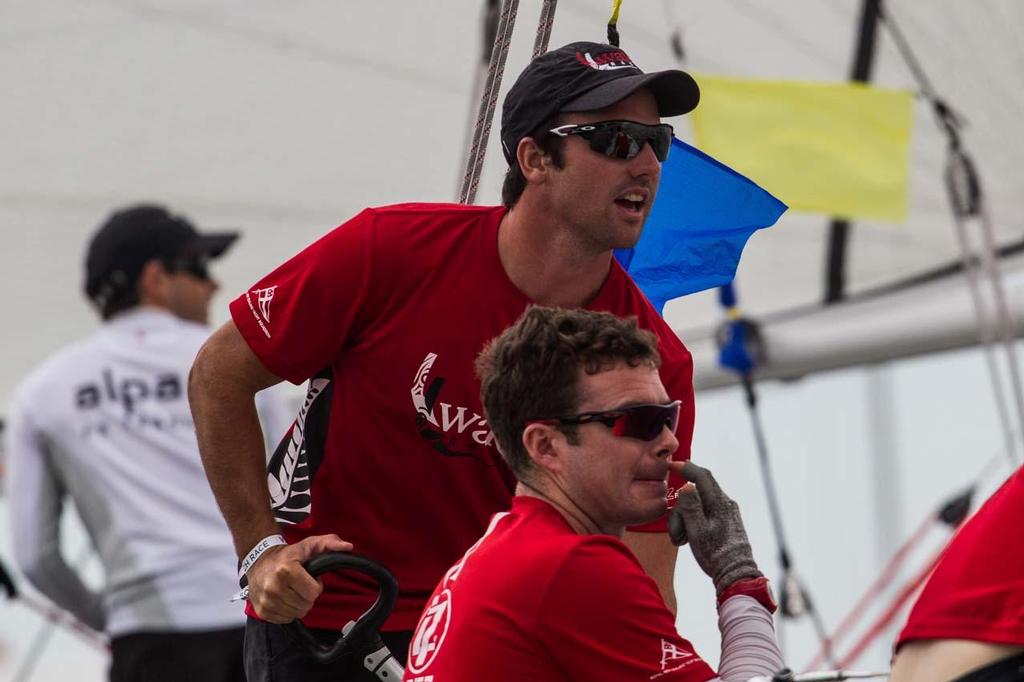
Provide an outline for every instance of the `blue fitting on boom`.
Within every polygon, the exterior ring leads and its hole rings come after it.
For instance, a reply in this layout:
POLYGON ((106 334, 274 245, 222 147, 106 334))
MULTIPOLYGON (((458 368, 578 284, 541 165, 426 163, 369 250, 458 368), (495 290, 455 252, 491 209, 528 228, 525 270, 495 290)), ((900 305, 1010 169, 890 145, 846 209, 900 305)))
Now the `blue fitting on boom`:
POLYGON ((737 303, 737 299, 734 287, 732 281, 719 288, 719 301, 724 308, 729 309, 736 307, 737 303))
POLYGON ((726 310, 728 318, 717 330, 716 339, 719 350, 719 364, 723 367, 742 375, 750 375, 764 360, 764 347, 759 327, 757 324, 743 317, 737 306, 737 295, 734 285, 730 283, 719 288, 719 301, 726 310))

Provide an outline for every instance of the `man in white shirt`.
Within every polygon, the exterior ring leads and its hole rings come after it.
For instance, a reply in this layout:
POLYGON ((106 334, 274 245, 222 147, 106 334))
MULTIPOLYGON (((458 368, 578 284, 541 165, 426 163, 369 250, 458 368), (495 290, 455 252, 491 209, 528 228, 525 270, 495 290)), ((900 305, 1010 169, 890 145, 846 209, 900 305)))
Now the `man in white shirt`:
POLYGON ((126 680, 244 680, 241 653, 245 619, 241 607, 228 601, 236 586, 236 562, 228 529, 215 503, 200 461, 186 390, 188 373, 196 352, 210 332, 206 326, 210 299, 218 287, 207 271, 208 261, 222 255, 237 238, 238 233, 200 233, 185 219, 154 205, 139 205, 114 213, 95 234, 87 250, 85 292, 105 323, 94 334, 57 352, 23 381, 16 392, 7 432, 8 479, 16 565, 36 589, 86 624, 111 636, 111 681, 126 680), (103 591, 93 592, 60 555, 58 524, 66 497, 71 497, 106 571, 103 591))

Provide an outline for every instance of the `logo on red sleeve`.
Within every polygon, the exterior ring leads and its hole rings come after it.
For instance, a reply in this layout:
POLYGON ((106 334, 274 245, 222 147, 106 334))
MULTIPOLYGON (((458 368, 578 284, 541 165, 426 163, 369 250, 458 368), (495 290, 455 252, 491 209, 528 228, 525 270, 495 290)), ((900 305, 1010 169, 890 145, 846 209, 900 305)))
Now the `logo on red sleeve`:
POLYGON ((674 672, 699 660, 694 652, 681 648, 674 643, 661 638, 661 671, 650 676, 652 680, 662 676, 670 672, 674 672))
POLYGON ((272 337, 268 326, 270 322, 271 303, 278 285, 252 290, 246 293, 246 299, 252 313, 257 323, 267 338, 272 337), (256 303, 252 302, 255 297, 256 303))
POLYGON ((271 287, 253 290, 253 292, 257 297, 260 314, 265 322, 270 323, 270 306, 275 292, 278 287, 276 285, 271 287))

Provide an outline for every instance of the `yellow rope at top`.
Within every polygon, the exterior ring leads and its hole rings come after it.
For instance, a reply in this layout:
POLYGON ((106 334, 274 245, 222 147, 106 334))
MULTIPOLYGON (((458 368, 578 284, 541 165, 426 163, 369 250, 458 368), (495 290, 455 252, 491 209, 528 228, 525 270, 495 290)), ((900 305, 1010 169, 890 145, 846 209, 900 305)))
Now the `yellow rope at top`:
POLYGON ((612 14, 609 20, 607 27, 608 43, 617 47, 619 46, 619 36, 617 28, 617 23, 622 2, 622 0, 614 0, 612 14))
POLYGON ((622 2, 622 0, 614 0, 613 4, 613 8, 611 17, 609 21, 609 25, 613 26, 617 24, 619 14, 622 2))

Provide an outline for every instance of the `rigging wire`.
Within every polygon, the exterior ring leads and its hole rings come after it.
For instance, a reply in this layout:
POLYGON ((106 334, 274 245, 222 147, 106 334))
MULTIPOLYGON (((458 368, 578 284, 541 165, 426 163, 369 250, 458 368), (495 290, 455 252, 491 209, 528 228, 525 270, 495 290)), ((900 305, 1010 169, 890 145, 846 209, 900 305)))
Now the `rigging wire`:
POLYGON ((849 666, 857 660, 878 636, 888 628, 891 623, 902 611, 907 602, 919 591, 938 564, 946 549, 956 536, 969 511, 970 499, 977 485, 977 481, 966 492, 946 505, 940 512, 940 518, 951 525, 955 524, 956 530, 950 540, 937 550, 926 565, 906 583, 884 612, 874 622, 840 662, 841 667, 849 666))
POLYGON ((65 611, 45 601, 21 592, 14 597, 16 603, 25 607, 50 623, 51 626, 59 626, 65 629, 85 644, 99 652, 109 653, 109 644, 107 638, 101 633, 80 622, 65 611))
POLYGON ((503 0, 494 42, 490 57, 487 77, 482 95, 471 146, 466 165, 459 201, 464 204, 472 204, 475 199, 497 99, 510 45, 518 8, 518 0, 503 0))
POLYGON ((758 406, 758 398, 753 377, 753 370, 765 360, 765 354, 759 329, 755 323, 743 317, 738 307, 734 285, 730 283, 719 288, 719 301, 726 310, 728 319, 720 328, 717 337, 720 353, 720 365, 740 375, 754 436, 761 476, 763 482, 782 573, 780 596, 781 616, 792 619, 806 614, 810 617, 826 659, 832 667, 836 667, 831 644, 823 621, 805 585, 795 569, 785 534, 779 501, 758 406))
POLYGON ((890 35, 899 53, 918 84, 921 92, 931 105, 938 126, 947 136, 947 160, 944 175, 957 238, 961 249, 966 277, 978 328, 979 342, 983 350, 1011 465, 1015 466, 1021 461, 1015 454, 1013 431, 1003 385, 997 365, 994 348, 996 335, 1005 352, 1013 399, 1021 431, 1024 432, 1024 387, 1013 338, 1013 320, 1007 303, 1003 278, 997 260, 994 233, 979 174, 972 158, 961 143, 960 130, 965 124, 963 117, 938 95, 898 24, 881 5, 878 11, 879 19, 890 35), (977 258, 974 254, 967 231, 967 221, 976 219, 982 236, 981 263, 991 289, 995 310, 994 330, 990 322, 979 283, 977 258))
MULTIPOLYGON (((876 580, 869 585, 860 598, 829 638, 834 645, 841 640, 850 632, 873 601, 878 599, 895 579, 900 568, 912 551, 917 548, 937 523, 949 526, 955 531, 967 518, 975 494, 1004 458, 1004 449, 999 447, 970 484, 961 492, 948 499, 931 512, 894 553, 876 580)), ((820 649, 804 670, 811 670, 821 665, 823 653, 820 649)), ((869 645, 870 641, 862 637, 853 649, 862 651, 869 645)), ((884 631, 891 618, 882 626, 878 626, 878 621, 872 628, 876 637, 884 631)), ((843 665, 849 665, 852 653, 843 658, 843 665)), ((949 544, 951 537, 943 544, 943 548, 949 544)), ((902 589, 896 598, 903 594, 902 589)))
MULTIPOLYGON (((12 679, 12 682, 28 682, 58 626, 66 626, 81 639, 98 648, 108 652, 109 648, 102 635, 82 624, 60 609, 42 604, 19 593, 16 598, 30 608, 36 611, 46 619, 38 630, 12 679)), ((92 544, 87 542, 78 553, 74 565, 80 568, 91 558, 93 551, 92 544)))
POLYGON ((839 663, 839 667, 848 667, 852 662, 856 661, 871 644, 889 625, 897 616, 905 605, 917 592, 933 571, 942 555, 944 548, 934 553, 926 565, 909 581, 905 585, 883 614, 872 623, 867 632, 859 639, 851 650, 839 663))
MULTIPOLYGON (((997 330, 1007 357, 1007 364, 1010 369, 1010 381, 1021 427, 1024 431, 1024 387, 1021 380, 1021 371, 1017 356, 1017 350, 1014 344, 1014 324, 1007 298, 1005 284, 995 256, 995 240, 993 235, 992 222, 986 205, 982 203, 979 207, 978 217, 984 247, 982 251, 982 265, 988 274, 995 302, 997 330)), ((950 186, 957 169, 970 161, 968 157, 963 157, 960 165, 951 165, 949 170, 950 186)), ((957 228, 966 234, 966 228, 962 222, 957 228)), ((1010 459, 1014 465, 1020 464, 1020 459, 1010 459)), ((1012 432, 1007 435, 1008 439, 1013 439, 1012 432)))
MULTIPOLYGON (((518 9, 518 0, 503 0, 490 54, 487 77, 483 92, 459 197, 459 202, 468 205, 475 201, 490 132, 518 9)), ((544 0, 533 49, 534 58, 546 52, 553 24, 557 0, 544 0)))
MULTIPOLYGON (((967 232, 966 222, 972 208, 979 223, 983 246, 981 250, 982 266, 990 282, 996 311, 995 330, 1005 352, 1018 419, 1024 432, 1024 391, 1021 384, 1021 374, 1013 338, 1013 322, 1006 299, 1003 278, 995 255, 996 251, 991 220, 980 189, 980 180, 971 158, 957 143, 951 140, 950 155, 946 170, 946 178, 957 234, 966 260, 973 260, 967 232), (977 198, 976 206, 967 206, 957 188, 973 188, 977 198)), ((965 267, 972 290, 972 297, 975 302, 975 312, 979 325, 979 337, 987 346, 988 366, 1001 418, 1008 412, 999 373, 996 367, 990 328, 986 328, 976 273, 977 265, 972 268, 965 267)), ((1007 443, 1013 445, 1012 429, 1007 418, 1004 427, 1007 443)), ((1021 460, 1014 458, 1009 447, 1007 452, 1013 466, 1021 460)))
POLYGON ((541 10, 537 34, 533 48, 532 57, 536 58, 547 52, 557 4, 557 0, 544 0, 541 10))
POLYGON ((783 617, 794 618, 807 614, 810 618, 829 666, 836 667, 832 646, 823 621, 811 597, 808 589, 794 568, 788 545, 786 541, 782 522, 780 505, 770 463, 767 444, 762 427, 752 373, 748 371, 742 375, 742 382, 746 396, 746 400, 755 438, 756 447, 773 529, 776 539, 779 561, 782 571, 780 602, 783 617))
MULTIPOLYGON (((497 35, 500 5, 500 0, 486 0, 483 16, 483 26, 480 58, 474 71, 472 86, 470 91, 472 95, 469 102, 469 110, 466 119, 470 121, 473 114, 474 103, 481 98, 483 85, 487 72, 497 35)), ((465 158, 469 158, 472 144, 474 139, 475 129, 470 128, 465 131, 463 145, 465 158)), ((462 179, 456 178, 456 191, 460 191, 462 179)))
POLYGON ((976 323, 978 327, 978 335, 995 400, 998 418, 1003 431, 1003 437, 1006 444, 1005 452, 1012 466, 1017 463, 1014 451, 1013 429, 994 346, 993 331, 988 321, 988 315, 984 300, 981 294, 981 286, 979 281, 977 259, 972 255, 965 224, 954 208, 955 231, 963 256, 963 270, 967 281, 976 323))
MULTIPOLYGON (((903 4, 894 15, 900 27, 912 34, 916 53, 928 54, 934 61, 929 65, 933 72, 942 72, 947 82, 955 83, 960 101, 984 99, 987 115, 1017 121, 1024 99, 1016 89, 1007 87, 992 74, 1013 73, 1014 63, 997 61, 996 57, 1008 57, 1012 47, 1017 47, 1017 37, 1003 36, 1009 28, 1015 25, 995 23, 987 27, 981 23, 983 19, 993 19, 988 13, 977 13, 970 9, 960 10, 958 3, 951 3, 947 11, 937 12, 931 7, 903 4), (977 57, 973 64, 984 64, 983 68, 974 67, 960 57, 965 56, 977 57), (954 47, 948 41, 952 32, 958 36, 954 47), (968 16, 956 16, 957 13, 970 13, 970 23, 965 23, 968 16)), ((985 167, 993 166, 993 159, 988 159, 985 167)))
MULTIPOLYGON (((926 537, 933 526, 934 514, 930 514, 919 526, 911 536, 897 551, 891 558, 877 578, 871 584, 851 610, 828 637, 834 646, 839 643, 859 620, 870 605, 878 596, 895 578, 899 568, 910 552, 926 537)), ((823 655, 820 650, 804 669, 810 671, 822 664, 823 655)))
MULTIPOLYGON (((967 488, 948 499, 929 513, 918 527, 910 536, 893 554, 880 574, 868 587, 854 606, 830 635, 829 639, 834 645, 842 640, 854 627, 874 601, 876 601, 895 579, 904 562, 938 524, 949 526, 955 531, 966 519, 975 493, 999 465, 1004 456, 1003 448, 999 448, 990 457, 988 461, 967 488)), ((812 670, 823 663, 823 652, 819 650, 811 661, 805 666, 805 670, 812 670)), ((844 657, 844 665, 850 658, 844 657)), ((878 634, 885 629, 880 627, 878 634)), ((942 545, 948 545, 949 539, 942 545)))

